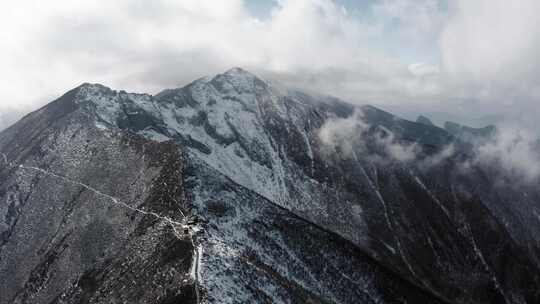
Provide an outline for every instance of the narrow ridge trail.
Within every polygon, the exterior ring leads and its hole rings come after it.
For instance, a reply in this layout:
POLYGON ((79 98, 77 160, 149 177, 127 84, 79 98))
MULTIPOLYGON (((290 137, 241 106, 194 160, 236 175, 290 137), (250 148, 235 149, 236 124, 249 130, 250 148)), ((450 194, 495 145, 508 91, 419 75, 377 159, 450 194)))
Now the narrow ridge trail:
POLYGON ((190 240, 192 244, 194 253, 192 269, 191 274, 194 280, 197 303, 200 303, 199 282, 199 264, 201 259, 200 252, 201 252, 200 247, 196 245, 194 240, 196 231, 194 231, 192 226, 187 224, 187 218, 181 210, 178 210, 182 216, 184 223, 176 221, 166 216, 161 215, 155 212, 149 211, 131 206, 119 199, 108 194, 102 192, 89 185, 83 183, 41 168, 33 166, 27 166, 22 164, 18 164, 10 161, 5 153, 0 152, 5 165, 9 167, 17 167, 24 170, 28 170, 40 173, 63 181, 64 182, 74 184, 84 188, 99 196, 103 197, 117 206, 119 206, 140 214, 152 216, 167 223, 172 229, 176 238, 178 239, 182 239, 181 234, 178 232, 177 227, 188 231, 190 236, 190 240))

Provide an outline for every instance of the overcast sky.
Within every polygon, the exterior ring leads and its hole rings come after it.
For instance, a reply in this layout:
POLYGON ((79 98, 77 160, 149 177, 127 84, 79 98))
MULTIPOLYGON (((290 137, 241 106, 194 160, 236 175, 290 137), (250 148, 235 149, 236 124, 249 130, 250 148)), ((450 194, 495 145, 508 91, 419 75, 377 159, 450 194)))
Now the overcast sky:
POLYGON ((181 86, 198 77, 218 73, 234 66, 241 66, 273 81, 337 96, 354 103, 375 105, 409 117, 421 113, 436 116, 443 112, 469 122, 475 118, 504 116, 511 121, 532 129, 540 112, 540 18, 536 15, 540 10, 540 0, 509 1, 505 0, 341 0, 337 1, 325 0, 118 0, 112 1, 90 0, 17 0, 2 3, 0 42, 0 126, 7 124, 24 112, 35 109, 83 82, 94 82, 129 91, 155 93, 165 88, 181 86))

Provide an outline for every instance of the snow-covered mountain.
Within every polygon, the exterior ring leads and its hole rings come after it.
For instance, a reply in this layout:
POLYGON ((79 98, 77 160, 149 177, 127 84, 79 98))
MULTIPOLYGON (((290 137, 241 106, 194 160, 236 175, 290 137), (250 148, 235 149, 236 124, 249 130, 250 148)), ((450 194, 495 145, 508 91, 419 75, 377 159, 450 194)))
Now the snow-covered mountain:
POLYGON ((84 84, 0 133, 0 151, 4 160, 0 173, 0 303, 352 303, 537 303, 540 299, 540 193, 536 182, 515 181, 496 166, 466 161, 475 157, 469 143, 437 126, 404 120, 371 106, 356 107, 335 98, 311 95, 294 90, 280 89, 242 69, 234 68, 220 75, 199 79, 184 87, 164 91, 156 95, 126 93, 95 84, 84 84))

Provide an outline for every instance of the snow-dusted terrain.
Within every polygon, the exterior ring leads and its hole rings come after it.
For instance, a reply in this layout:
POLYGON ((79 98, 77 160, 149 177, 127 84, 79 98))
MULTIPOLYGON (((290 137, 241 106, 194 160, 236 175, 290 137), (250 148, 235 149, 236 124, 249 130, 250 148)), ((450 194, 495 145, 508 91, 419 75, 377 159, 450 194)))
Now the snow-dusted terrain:
POLYGON ((0 303, 358 303, 536 303, 540 298, 540 224, 535 214, 540 214, 540 192, 533 183, 501 183, 509 177, 495 167, 472 166, 466 171, 458 165, 472 156, 470 147, 456 135, 426 123, 414 123, 369 106, 355 107, 337 99, 281 89, 242 69, 234 68, 225 73, 197 80, 182 88, 166 90, 154 96, 116 91, 97 84, 84 84, 0 133, 0 151, 6 160, 0 170, 0 303), (446 155, 449 146, 455 153, 446 155))

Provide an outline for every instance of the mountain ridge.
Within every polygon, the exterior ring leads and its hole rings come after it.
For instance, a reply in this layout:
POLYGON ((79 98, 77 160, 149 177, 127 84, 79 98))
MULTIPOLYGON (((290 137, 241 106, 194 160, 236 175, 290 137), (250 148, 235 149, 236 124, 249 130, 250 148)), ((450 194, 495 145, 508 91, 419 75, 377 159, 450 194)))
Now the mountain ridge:
MULTIPOLYGON (((103 147, 104 151, 122 151, 123 144, 145 160, 147 153, 124 139, 131 137, 180 150, 179 162, 187 169, 174 179, 175 173, 163 173, 188 196, 179 201, 187 214, 201 221, 202 235, 195 234, 202 252, 202 281, 189 289, 191 293, 201 290, 202 298, 212 303, 219 302, 219 289, 231 290, 237 295, 226 297, 227 302, 260 301, 266 297, 283 303, 289 294, 302 302, 311 297, 322 303, 326 301, 354 303, 354 298, 363 296, 326 284, 335 274, 321 271, 310 256, 339 264, 342 270, 354 250, 360 250, 378 263, 355 257, 360 269, 349 273, 367 282, 380 276, 388 278, 375 264, 391 270, 395 275, 450 303, 511 303, 510 298, 521 299, 516 303, 527 303, 540 295, 526 289, 527 285, 540 280, 536 272, 528 273, 527 269, 538 269, 538 224, 533 213, 521 211, 505 197, 527 192, 530 197, 520 197, 520 203, 536 211, 537 190, 517 184, 510 190, 489 182, 502 174, 493 168, 476 167, 474 171, 464 171, 458 167, 460 154, 432 162, 447 145, 461 146, 460 140, 440 128, 410 122, 371 106, 356 107, 332 98, 275 89, 268 83, 241 69, 232 69, 222 74, 199 79, 181 88, 165 90, 155 95, 126 93, 95 84, 84 84, 70 91, 49 105, 28 115, 15 125, 0 133, 0 151, 21 163, 54 159, 55 169, 63 172, 65 152, 84 164, 87 156, 76 151, 92 151, 92 145, 83 144, 88 128, 96 137, 114 141, 103 147), (356 248, 343 251, 329 245, 339 258, 333 261, 317 250, 315 235, 321 233, 328 239, 337 234, 356 248), (321 139, 320 132, 334 122, 340 131, 347 131, 341 124, 346 123, 352 133, 329 146, 321 139), (285 241, 294 235, 290 227, 306 226, 306 240, 296 239, 306 252, 285 241), (522 256, 512 272, 504 267, 505 258, 518 254, 522 256), (54 156, 59 137, 62 143, 63 154, 54 156), (277 264, 282 255, 291 263, 287 268, 277 264), (520 276, 522 281, 509 283, 504 276, 520 276), (493 236, 489 243, 483 240, 484 232, 493 236), (236 265, 238 272, 230 272, 227 265, 236 265), (267 285, 281 292, 273 293, 263 287, 267 285), (326 232, 313 232, 316 226, 326 232), (407 157, 395 158, 395 152, 407 157), (69 140, 70 135, 81 140, 69 140)), ((354 284, 354 288, 364 290, 371 300, 391 303, 401 296, 378 284, 361 287, 354 284)), ((167 199, 151 205, 174 217, 179 205, 167 199)), ((416 290, 409 293, 398 287, 405 296, 422 297, 416 290)), ((167 192, 157 179, 146 182, 167 192)), ((129 162, 117 158, 120 165, 130 167, 129 162)), ((1 187, 18 183, 10 178, 1 187)), ((153 172, 152 165, 141 165, 146 171, 153 172)), ((127 193, 139 193, 126 185, 127 193)), ((100 167, 108 162, 96 160, 100 167)))

